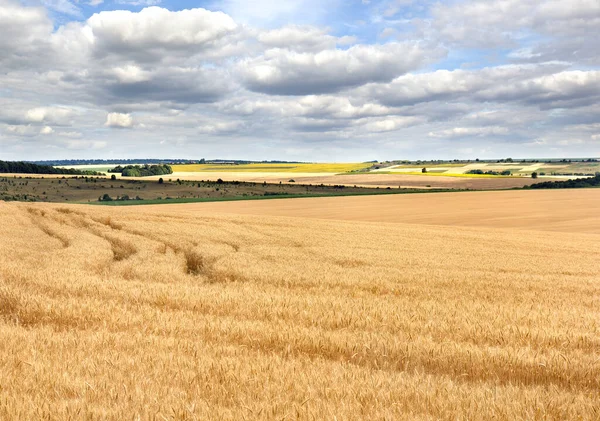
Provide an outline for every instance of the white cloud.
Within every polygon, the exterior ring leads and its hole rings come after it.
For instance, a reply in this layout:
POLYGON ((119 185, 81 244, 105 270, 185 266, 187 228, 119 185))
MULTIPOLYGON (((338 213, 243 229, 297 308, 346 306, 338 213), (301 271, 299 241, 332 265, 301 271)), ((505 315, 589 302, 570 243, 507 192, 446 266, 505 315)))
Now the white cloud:
POLYGON ((486 102, 520 102, 539 106, 543 108, 558 108, 575 105, 584 105, 593 103, 600 98, 600 71, 558 71, 562 66, 522 66, 510 65, 471 71, 461 70, 441 70, 430 73, 410 74, 396 78, 390 83, 369 84, 356 92, 389 106, 404 106, 427 102, 446 100, 470 100, 486 102))
POLYGON ((80 151, 81 150, 90 150, 88 149, 97 150, 105 149, 108 145, 106 141, 94 141, 75 139, 69 139, 65 140, 60 141, 67 149, 72 150, 80 151))
POLYGON ((198 127, 198 132, 206 134, 216 134, 231 133, 235 132, 240 129, 242 123, 234 121, 227 121, 223 122, 216 122, 203 125, 198 127))
POLYGON ((39 128, 29 125, 8 125, 4 127, 6 134, 14 135, 20 137, 31 137, 35 136, 39 134, 39 128))
POLYGON ((113 112, 108 114, 105 125, 108 127, 119 128, 131 128, 133 125, 133 119, 130 114, 125 114, 113 112))
POLYGON ((284 114, 299 115, 316 118, 317 117, 326 117, 340 119, 350 119, 374 116, 385 116, 393 113, 393 110, 379 104, 362 101, 358 101, 358 104, 353 104, 348 98, 328 95, 312 95, 303 97, 297 100, 288 101, 284 104, 278 104, 277 106, 284 110, 284 114))
POLYGON ((494 127, 460 127, 438 131, 429 133, 429 137, 442 138, 468 137, 473 136, 486 136, 505 135, 509 133, 509 130, 505 127, 492 126, 494 127))
POLYGON ((159 59, 164 54, 178 49, 189 50, 192 46, 196 53, 203 48, 210 48, 216 42, 235 30, 238 25, 227 15, 220 12, 213 12, 203 9, 193 9, 174 12, 158 7, 150 7, 142 10, 138 13, 127 11, 106 11, 95 14, 88 19, 87 24, 93 33, 95 45, 95 53, 101 55, 116 54, 123 55, 140 60, 148 58, 159 59))
POLYGON ((148 71, 143 69, 136 65, 129 64, 122 66, 115 67, 109 71, 117 78, 120 83, 136 83, 149 81, 151 78, 151 73, 148 71))
POLYGON ((43 8, 33 7, 22 7, 18 2, 4 1, 0 3, 0 26, 2 35, 0 37, 0 70, 5 70, 17 68, 26 68, 34 63, 45 50, 48 37, 52 30, 52 23, 43 8))
POLYGON ((240 67, 246 85, 250 90, 277 95, 303 95, 336 92, 350 87, 362 85, 369 82, 389 81, 395 77, 420 67, 429 59, 418 44, 389 43, 382 45, 356 45, 346 50, 324 50, 317 53, 300 53, 284 49, 270 49, 261 57, 245 60, 240 67))
POLYGON ((418 117, 394 117, 381 120, 371 121, 365 124, 365 129, 369 132, 373 132, 377 133, 394 131, 410 126, 422 123, 424 122, 424 118, 418 117))
POLYGON ((320 51, 335 48, 338 41, 345 42, 345 40, 341 40, 333 36, 329 35, 327 29, 310 26, 288 25, 281 28, 260 32, 257 37, 260 42, 269 48, 289 48, 301 52, 320 51))
POLYGON ((28 110, 25 115, 25 121, 32 123, 50 123, 58 125, 69 125, 73 117, 76 113, 73 109, 64 107, 37 107, 28 110))

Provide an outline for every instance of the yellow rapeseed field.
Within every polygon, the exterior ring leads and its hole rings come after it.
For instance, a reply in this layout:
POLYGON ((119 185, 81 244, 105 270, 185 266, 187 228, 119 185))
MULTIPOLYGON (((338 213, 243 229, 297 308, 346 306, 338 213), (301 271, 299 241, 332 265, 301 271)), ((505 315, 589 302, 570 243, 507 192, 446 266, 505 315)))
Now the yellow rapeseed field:
POLYGON ((343 173, 368 168, 373 164, 367 163, 271 163, 256 163, 254 164, 228 165, 208 164, 197 164, 175 165, 172 166, 174 172, 249 172, 300 173, 343 173))
MULTIPOLYGON (((600 235, 592 233, 500 228, 459 226, 441 217, 441 225, 331 220, 312 218, 224 214, 201 205, 110 208, 77 205, 0 203, 0 420, 434 420, 596 420, 600 418, 600 235)), ((573 197, 573 206, 556 210, 576 218, 581 208, 573 197)), ((274 208, 290 201, 269 201, 274 208)), ((549 206, 538 218, 553 214, 549 206)))

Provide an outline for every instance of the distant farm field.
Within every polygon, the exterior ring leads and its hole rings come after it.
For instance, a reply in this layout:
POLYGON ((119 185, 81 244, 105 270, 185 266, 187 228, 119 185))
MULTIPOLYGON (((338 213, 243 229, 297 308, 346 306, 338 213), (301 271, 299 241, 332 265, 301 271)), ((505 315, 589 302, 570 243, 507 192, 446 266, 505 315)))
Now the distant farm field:
POLYGON ((444 420, 597 420, 600 409, 600 276, 598 265, 600 250, 600 189, 561 191, 472 192, 401 196, 352 197, 117 208, 38 203, 0 203, 0 419, 201 420, 367 419, 444 420))
MULTIPOLYGON (((219 172, 208 171, 204 172, 175 172, 168 178, 196 181, 210 180, 214 181, 220 178, 226 181, 239 181, 259 183, 265 182, 270 183, 289 183, 292 179, 294 184, 317 184, 391 188, 423 188, 491 190, 521 187, 548 180, 543 178, 533 179, 529 177, 512 177, 490 176, 485 177, 446 176, 442 174, 408 175, 400 173, 361 172, 355 173, 297 173, 275 172, 243 172, 223 171, 219 172)), ((159 176, 152 176, 143 179, 158 180, 159 176)))
MULTIPOLYGON (((478 174, 458 173, 454 173, 448 172, 444 170, 439 170, 433 169, 424 173, 412 171, 402 172, 402 175, 425 176, 437 176, 450 177, 473 178, 509 178, 512 176, 508 176, 485 174, 478 174)), ((377 174, 376 172, 372 174, 377 174)))
POLYGON ((227 164, 201 164, 195 165, 191 164, 181 165, 173 165, 172 167, 174 172, 262 172, 291 173, 340 173, 354 171, 368 168, 373 164, 369 163, 295 163, 291 164, 283 163, 256 163, 252 164, 229 165, 227 164))

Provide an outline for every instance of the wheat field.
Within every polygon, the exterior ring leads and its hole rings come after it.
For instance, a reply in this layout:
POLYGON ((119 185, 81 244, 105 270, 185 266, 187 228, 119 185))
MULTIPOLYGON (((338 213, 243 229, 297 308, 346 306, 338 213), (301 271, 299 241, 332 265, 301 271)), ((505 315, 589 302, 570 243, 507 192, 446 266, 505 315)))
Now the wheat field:
MULTIPOLYGON (((439 209, 439 225, 421 223, 328 219, 225 213, 201 204, 122 208, 0 202, 0 420, 362 420, 551 420, 600 418, 600 235, 579 230, 555 232, 538 225, 535 230, 502 226, 458 226, 439 209)), ((583 208, 571 196, 572 207, 547 208, 547 213, 576 219, 583 208)), ((590 191, 578 191, 583 204, 590 191)), ((274 208, 290 201, 270 201, 274 208)))

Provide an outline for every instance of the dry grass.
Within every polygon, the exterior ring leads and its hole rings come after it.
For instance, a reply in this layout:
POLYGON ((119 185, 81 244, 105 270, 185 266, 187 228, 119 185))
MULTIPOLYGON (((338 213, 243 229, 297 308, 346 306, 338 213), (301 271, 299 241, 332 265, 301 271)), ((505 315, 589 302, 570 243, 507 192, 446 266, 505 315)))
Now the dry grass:
POLYGON ((598 419, 600 415, 600 277, 598 271, 599 236, 595 234, 382 223, 218 214, 200 205, 109 209, 93 207, 0 202, 0 415, 0 419, 218 420, 351 419, 464 420, 598 419))

